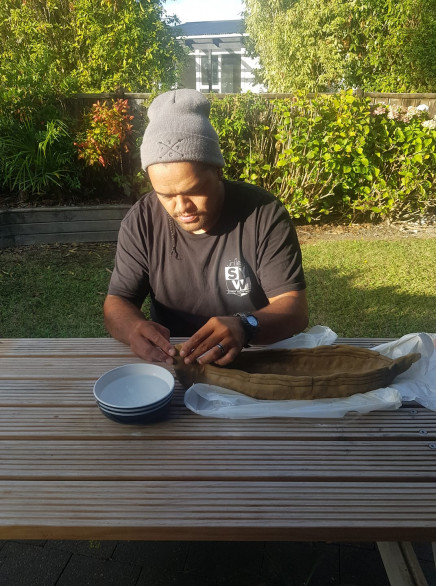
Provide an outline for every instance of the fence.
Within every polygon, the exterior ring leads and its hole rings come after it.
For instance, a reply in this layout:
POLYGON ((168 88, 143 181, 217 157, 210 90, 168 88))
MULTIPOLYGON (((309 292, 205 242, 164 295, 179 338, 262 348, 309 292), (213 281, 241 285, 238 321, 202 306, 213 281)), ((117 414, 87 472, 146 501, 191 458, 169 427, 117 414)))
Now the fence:
POLYGON ((374 104, 382 103, 394 105, 400 105, 406 107, 413 106, 417 106, 421 104, 429 105, 429 113, 430 117, 436 116, 436 93, 417 93, 413 94, 401 93, 396 93, 362 92, 362 96, 371 98, 371 103, 374 104))
MULTIPOLYGON (((436 116, 436 93, 395 93, 365 92, 359 89, 354 92, 356 96, 370 98, 372 104, 385 103, 385 104, 400 105, 405 107, 426 104, 429 108, 429 113, 430 117, 436 116)), ((144 103, 148 103, 151 97, 150 93, 121 93, 78 94, 73 97, 68 99, 68 105, 71 110, 73 115, 79 115, 84 110, 90 107, 98 100, 105 100, 121 98, 127 100, 132 109, 136 109, 144 103)), ((259 95, 268 99, 283 98, 292 97, 292 94, 286 93, 263 93, 259 95)), ((230 94, 214 94, 214 97, 223 98, 230 94)), ((309 98, 314 97, 316 94, 308 93, 309 98)))

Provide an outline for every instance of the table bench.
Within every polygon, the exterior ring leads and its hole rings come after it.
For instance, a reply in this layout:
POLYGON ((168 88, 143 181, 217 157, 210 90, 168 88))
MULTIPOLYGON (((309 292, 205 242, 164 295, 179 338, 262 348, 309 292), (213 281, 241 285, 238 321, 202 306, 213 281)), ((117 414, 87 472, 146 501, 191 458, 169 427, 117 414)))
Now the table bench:
MULTIPOLYGON (((167 420, 149 425, 122 425, 105 418, 93 400, 93 382, 106 371, 122 364, 140 362, 125 345, 109 338, 97 339, 0 339, 0 539, 146 540, 305 541, 377 541, 392 585, 426 584, 409 541, 436 541, 436 413, 416 405, 340 419, 275 419, 231 420, 204 418, 189 411, 183 404, 183 390, 178 381, 167 420)), ((365 339, 341 339, 337 342, 370 347, 387 340, 365 339)))

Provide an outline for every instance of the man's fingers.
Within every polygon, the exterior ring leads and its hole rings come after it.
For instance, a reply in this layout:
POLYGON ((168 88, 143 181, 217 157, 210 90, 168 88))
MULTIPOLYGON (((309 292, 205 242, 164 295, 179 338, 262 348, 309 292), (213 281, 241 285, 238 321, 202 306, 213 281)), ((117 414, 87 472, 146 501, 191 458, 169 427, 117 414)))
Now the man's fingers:
POLYGON ((198 356, 196 356, 197 352, 192 352, 189 357, 185 358, 185 363, 191 363, 196 360, 199 364, 207 364, 213 362, 219 365, 224 365, 229 363, 234 360, 241 350, 242 346, 238 345, 234 340, 228 337, 218 342, 212 336, 205 341, 206 350, 198 356))
POLYGON ((197 362, 201 364, 205 363, 214 362, 226 355, 227 351, 222 344, 218 343, 197 358, 197 362))
POLYGON ((214 360, 214 363, 220 366, 225 366, 229 364, 239 355, 240 352, 241 351, 235 348, 232 348, 232 349, 218 359, 214 360))
POLYGON ((141 332, 142 337, 156 347, 162 351, 167 357, 170 356, 170 357, 175 356, 176 352, 174 346, 170 343, 169 338, 169 330, 159 324, 153 324, 152 328, 148 327, 146 330, 141 332))
POLYGON ((175 349, 171 344, 169 340, 169 330, 159 324, 145 321, 140 323, 138 327, 133 331, 130 340, 130 344, 132 351, 140 357, 147 361, 158 362, 165 362, 169 364, 173 364, 173 357, 176 353, 175 349))
POLYGON ((209 337, 214 332, 205 326, 204 326, 199 330, 188 340, 183 344, 180 350, 180 357, 189 357, 189 361, 191 362, 196 359, 203 354, 209 351, 213 345, 209 341, 209 337))
POLYGON ((202 355, 196 361, 201 364, 207 364, 213 362, 221 366, 228 364, 234 360, 241 350, 235 347, 231 347, 227 350, 223 343, 217 343, 208 351, 202 355))
POLYGON ((132 351, 136 354, 141 358, 149 362, 164 362, 168 364, 173 364, 173 358, 170 356, 160 348, 151 343, 145 338, 142 338, 132 343, 131 347, 132 351))
POLYGON ((245 336, 239 319, 233 316, 211 317, 206 324, 201 328, 186 342, 181 346, 180 355, 187 365, 197 360, 200 364, 206 364, 212 362, 222 365, 230 363, 240 352, 244 344, 245 336))
POLYGON ((221 352, 217 351, 217 347, 214 339, 211 337, 199 344, 190 351, 189 354, 185 355, 185 363, 191 363, 197 361, 201 363, 205 363, 210 362, 214 360, 214 356, 218 357, 223 356, 221 352))

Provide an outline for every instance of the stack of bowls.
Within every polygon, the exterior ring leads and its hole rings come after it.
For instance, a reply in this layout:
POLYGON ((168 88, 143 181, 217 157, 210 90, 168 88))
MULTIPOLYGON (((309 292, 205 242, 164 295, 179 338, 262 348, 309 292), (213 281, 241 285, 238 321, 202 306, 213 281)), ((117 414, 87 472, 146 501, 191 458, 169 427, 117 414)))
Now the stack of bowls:
POLYGON ((164 368, 153 364, 139 363, 121 366, 107 372, 97 380, 94 386, 94 396, 102 413, 112 420, 123 423, 141 423, 150 422, 162 418, 165 414, 174 392, 174 378, 170 372, 164 368))

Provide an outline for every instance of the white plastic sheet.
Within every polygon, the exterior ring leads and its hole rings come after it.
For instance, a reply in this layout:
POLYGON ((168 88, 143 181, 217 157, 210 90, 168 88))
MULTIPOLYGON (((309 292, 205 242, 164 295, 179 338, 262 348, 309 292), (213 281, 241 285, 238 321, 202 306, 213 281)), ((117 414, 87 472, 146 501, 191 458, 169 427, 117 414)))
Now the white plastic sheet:
MULTIPOLYGON (((417 333, 404 336, 398 340, 380 345, 373 349, 391 358, 395 358, 413 352, 421 352, 421 359, 408 370, 397 377, 390 387, 338 399, 268 401, 255 399, 228 389, 204 384, 194 384, 185 392, 185 405, 192 411, 200 415, 220 418, 239 419, 275 417, 340 418, 349 413, 367 413, 374 410, 391 410, 399 408, 403 401, 416 401, 429 409, 436 410, 436 334, 417 333)), ((268 348, 291 348, 312 347, 334 343, 337 336, 331 329, 324 326, 316 326, 306 332, 272 345, 268 348)))
POLYGON ((391 358, 395 358, 409 353, 416 352, 421 353, 421 359, 412 365, 410 369, 398 376, 394 381, 391 386, 397 390, 400 394, 402 401, 415 401, 428 408, 436 411, 436 333, 416 333, 406 335, 394 342, 383 344, 373 348, 383 354, 391 358))

